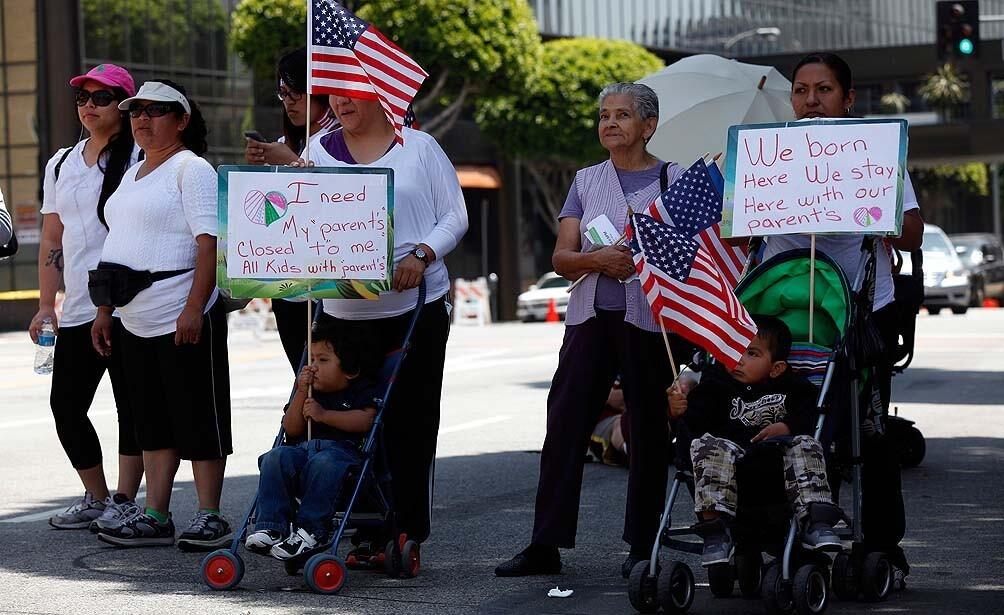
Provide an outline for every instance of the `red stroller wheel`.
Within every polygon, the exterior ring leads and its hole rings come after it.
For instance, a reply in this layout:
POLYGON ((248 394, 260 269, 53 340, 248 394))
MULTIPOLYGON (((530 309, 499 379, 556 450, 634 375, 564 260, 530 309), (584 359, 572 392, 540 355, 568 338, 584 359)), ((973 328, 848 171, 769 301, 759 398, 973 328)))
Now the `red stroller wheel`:
POLYGON ((401 551, 402 572, 402 576, 406 578, 411 578, 416 577, 420 569, 420 548, 419 544, 411 540, 406 540, 401 551))
POLYGON ((203 580, 209 588, 216 590, 229 590, 236 586, 244 575, 244 564, 239 556, 227 550, 220 550, 210 554, 203 560, 201 570, 203 580))
POLYGON ((325 553, 321 553, 310 558, 304 571, 305 580, 310 588, 315 592, 325 594, 335 594, 343 587, 346 577, 346 569, 343 563, 335 556, 325 553))

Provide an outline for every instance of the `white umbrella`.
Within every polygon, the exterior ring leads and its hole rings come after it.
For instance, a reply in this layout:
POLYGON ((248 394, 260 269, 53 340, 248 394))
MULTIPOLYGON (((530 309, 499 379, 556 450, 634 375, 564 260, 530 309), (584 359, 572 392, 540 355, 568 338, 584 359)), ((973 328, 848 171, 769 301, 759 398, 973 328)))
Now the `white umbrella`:
POLYGON ((791 82, 773 67, 742 63, 714 55, 702 54, 684 58, 661 70, 638 81, 652 88, 658 94, 660 107, 659 126, 648 146, 650 152, 664 160, 677 162, 686 166, 706 153, 725 152, 728 129, 731 125, 791 121, 794 117, 790 102, 791 82))

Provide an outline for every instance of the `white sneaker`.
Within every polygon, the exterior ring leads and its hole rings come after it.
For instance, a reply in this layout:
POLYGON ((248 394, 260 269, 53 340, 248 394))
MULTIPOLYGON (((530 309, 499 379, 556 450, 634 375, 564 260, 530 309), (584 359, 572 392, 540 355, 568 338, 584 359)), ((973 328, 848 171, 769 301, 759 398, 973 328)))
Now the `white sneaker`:
POLYGON ((281 532, 274 530, 258 530, 248 535, 245 541, 245 547, 250 551, 261 554, 269 554, 272 547, 284 541, 286 537, 281 532))
POLYGON ((56 529, 84 529, 89 527, 91 523, 102 515, 105 509, 106 505, 104 500, 95 500, 89 492, 85 492, 83 497, 65 510, 65 511, 49 518, 49 524, 56 529))
POLYGON ((286 560, 297 556, 314 549, 318 546, 318 540, 303 528, 299 528, 297 531, 281 542, 273 546, 270 551, 271 556, 277 559, 286 560))
POLYGON ((89 530, 93 533, 97 533, 103 530, 111 529, 120 525, 132 517, 142 512, 134 500, 130 500, 124 495, 119 493, 105 499, 105 509, 101 516, 90 523, 89 530))

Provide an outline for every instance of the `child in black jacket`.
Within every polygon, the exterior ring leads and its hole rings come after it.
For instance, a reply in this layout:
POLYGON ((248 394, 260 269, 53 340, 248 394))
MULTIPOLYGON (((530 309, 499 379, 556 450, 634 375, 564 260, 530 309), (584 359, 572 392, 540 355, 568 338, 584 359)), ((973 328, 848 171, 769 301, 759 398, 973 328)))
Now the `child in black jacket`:
POLYGON ((730 526, 736 514, 737 494, 735 479, 736 465, 752 445, 770 438, 785 439, 784 468, 785 484, 789 502, 803 527, 802 544, 810 550, 839 550, 842 544, 831 526, 841 518, 841 512, 833 503, 826 476, 822 445, 811 436, 817 392, 813 385, 789 371, 786 361, 791 347, 791 334, 784 322, 774 317, 754 316, 759 332, 735 368, 728 371, 718 363, 704 370, 699 384, 687 395, 675 385, 668 391, 671 415, 675 418, 683 417, 692 435, 701 435, 690 444, 695 478, 695 510, 700 520, 695 529, 704 539, 703 566, 729 562, 734 552, 730 526))

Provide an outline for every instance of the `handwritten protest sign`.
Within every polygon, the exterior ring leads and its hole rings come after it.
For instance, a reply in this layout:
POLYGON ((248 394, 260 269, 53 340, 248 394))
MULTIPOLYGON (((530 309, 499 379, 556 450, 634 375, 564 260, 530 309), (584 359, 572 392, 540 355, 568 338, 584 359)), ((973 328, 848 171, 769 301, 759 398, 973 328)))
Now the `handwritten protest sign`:
POLYGON ((309 294, 316 298, 359 298, 376 299, 381 291, 389 290, 393 264, 393 173, 392 169, 358 168, 301 168, 246 166, 223 166, 219 168, 217 284, 235 297, 293 298, 309 294))
POLYGON ((802 122, 732 126, 729 130, 722 228, 722 237, 758 236, 782 234, 843 233, 898 235, 902 224, 902 203, 907 144, 906 122, 902 120, 815 120, 802 122))

